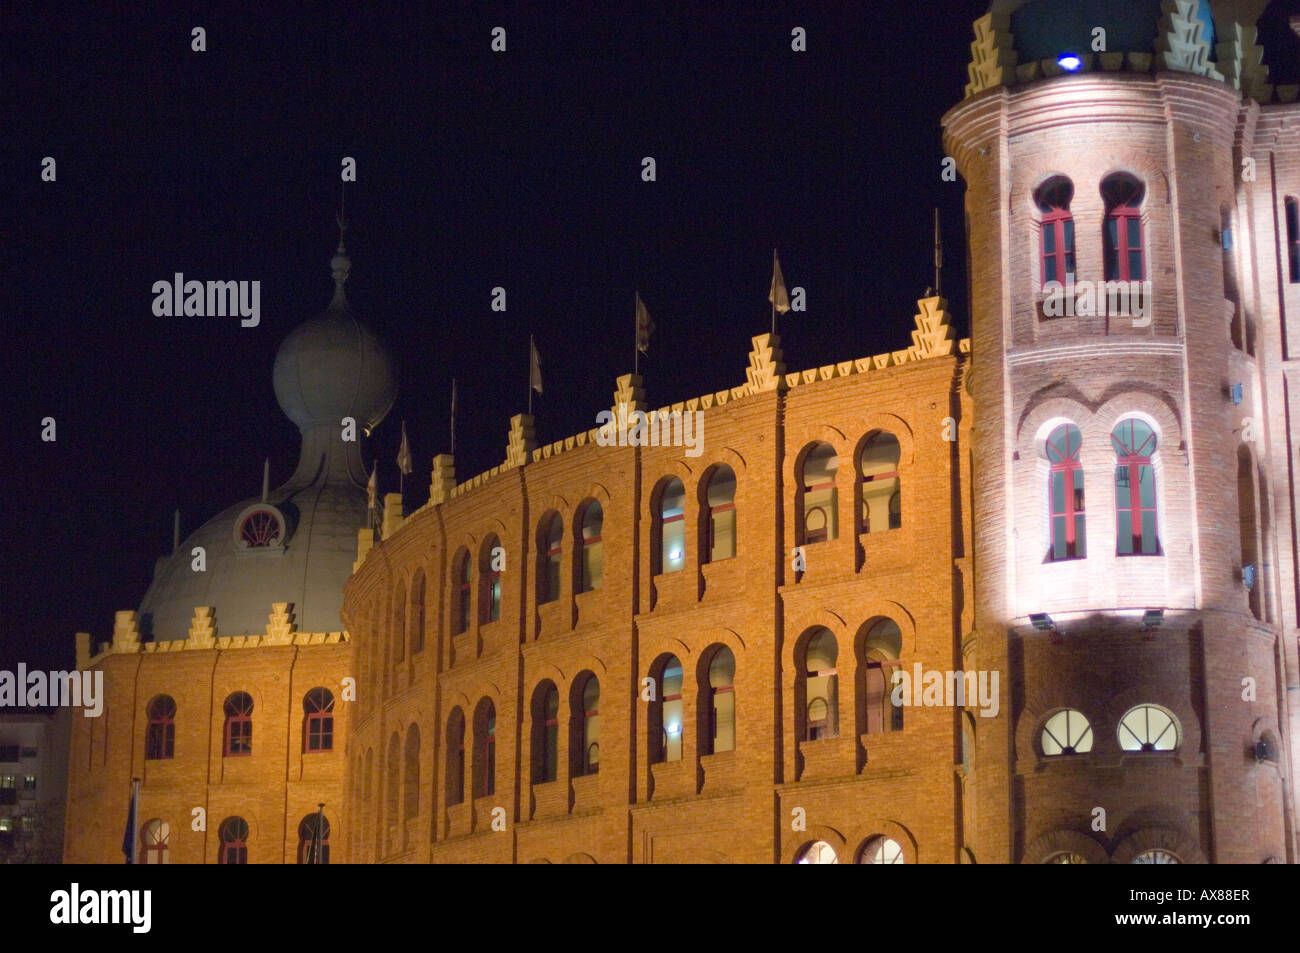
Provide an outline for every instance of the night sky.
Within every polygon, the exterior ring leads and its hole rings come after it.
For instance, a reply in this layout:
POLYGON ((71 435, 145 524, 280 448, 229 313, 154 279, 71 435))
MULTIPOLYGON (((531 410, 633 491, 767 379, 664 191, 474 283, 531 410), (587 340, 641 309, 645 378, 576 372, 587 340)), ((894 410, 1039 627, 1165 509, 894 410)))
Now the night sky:
MULTIPOLYGON (((356 157, 359 181, 347 186, 348 297, 357 315, 383 338, 397 362, 401 393, 366 454, 378 455, 381 493, 397 489, 396 450, 404 418, 416 466, 404 493, 408 511, 427 501, 430 457, 447 449, 451 377, 458 377, 457 474, 462 480, 503 461, 510 415, 526 410, 529 333, 542 353, 545 393, 533 403, 541 444, 594 427, 619 375, 633 370, 633 293, 638 288, 658 327, 641 369, 653 407, 744 383, 750 336, 768 331, 772 247, 779 247, 787 285, 806 288, 809 310, 780 320, 785 361, 791 371, 908 346, 916 300, 932 281, 932 208, 942 211, 945 290, 959 335, 969 335, 962 184, 941 182, 941 115, 962 98, 973 23, 988 0, 946 0, 941 4, 797 4, 689 5, 713 12, 607 2, 570 15, 560 5, 406 4, 395 17, 362 3, 312 20, 278 14, 236 19, 193 8, 108 17, 6 22, 11 95, 0 152, 5 171, 4 426, 9 448, 0 561, 0 667, 72 668, 76 630, 107 641, 116 609, 138 608, 157 558, 170 550, 173 509, 181 508, 183 536, 233 502, 259 493, 265 456, 276 486, 297 463, 297 430, 277 407, 270 376, 277 347, 290 330, 329 304, 342 156, 356 157), (198 280, 261 280, 261 326, 241 329, 238 317, 154 317, 152 285, 179 272, 198 280), (507 289, 508 312, 489 310, 492 287, 507 289), (40 181, 41 157, 56 157, 57 182, 40 181), (655 157, 658 181, 641 182, 641 157, 655 157), (207 52, 191 52, 192 27, 206 28, 207 52), (805 27, 808 52, 791 52, 790 32, 805 27), (507 29, 507 52, 490 51, 494 26, 507 29), (44 416, 57 419, 57 442, 39 439, 44 416)), ((1279 54, 1269 51, 1274 72, 1294 72, 1294 37, 1279 54)), ((1262 39, 1285 36, 1280 2, 1262 39)))

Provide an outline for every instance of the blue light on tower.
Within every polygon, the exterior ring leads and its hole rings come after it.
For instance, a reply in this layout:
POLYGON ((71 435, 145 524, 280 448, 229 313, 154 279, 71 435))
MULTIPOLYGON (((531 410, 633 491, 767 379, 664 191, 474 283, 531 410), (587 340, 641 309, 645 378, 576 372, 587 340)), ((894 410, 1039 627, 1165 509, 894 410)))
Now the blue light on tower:
POLYGON ((1068 72, 1074 72, 1080 69, 1082 63, 1080 57, 1072 53, 1062 53, 1058 59, 1058 65, 1064 70, 1068 72))

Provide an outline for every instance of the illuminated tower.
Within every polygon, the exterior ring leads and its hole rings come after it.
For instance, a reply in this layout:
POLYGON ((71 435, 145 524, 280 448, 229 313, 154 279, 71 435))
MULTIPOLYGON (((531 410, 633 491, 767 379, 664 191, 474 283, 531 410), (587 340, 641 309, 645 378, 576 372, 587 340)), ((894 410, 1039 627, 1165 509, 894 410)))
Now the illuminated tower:
POLYGON ((977 23, 965 99, 944 117, 945 147, 965 180, 972 309, 975 622, 965 664, 1005 673, 1000 716, 978 722, 966 841, 977 862, 1283 862, 1295 859, 1293 749, 1297 618, 1293 487, 1299 295, 1287 196, 1300 194, 1300 113, 1295 87, 1270 87, 1255 29, 1267 0, 997 0, 977 23))

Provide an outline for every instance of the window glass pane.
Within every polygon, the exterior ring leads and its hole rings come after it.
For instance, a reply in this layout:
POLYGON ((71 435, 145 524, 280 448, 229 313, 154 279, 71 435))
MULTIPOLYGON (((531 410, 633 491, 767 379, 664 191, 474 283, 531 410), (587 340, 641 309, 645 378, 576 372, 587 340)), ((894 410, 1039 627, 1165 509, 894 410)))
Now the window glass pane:
POLYGON ((1294 199, 1288 199, 1286 202, 1286 219, 1288 235, 1288 239, 1293 242, 1300 238, 1300 204, 1294 199))
POLYGON ((1117 518, 1117 552, 1122 555, 1133 554, 1132 513, 1127 510, 1118 511, 1117 518))
POLYGON ((1130 249, 1140 248, 1141 243, 1141 236, 1140 219, 1136 217, 1127 217, 1127 244, 1130 249))
POLYGON ((1076 523, 1075 528, 1076 543, 1075 550, 1075 555, 1080 558, 1086 557, 1085 516, 1080 512, 1075 518, 1076 523))
POLYGON ((670 522, 666 521, 670 518, 666 516, 662 528, 662 557, 661 568, 664 573, 677 571, 685 567, 685 520, 677 516, 670 522))
POLYGON ((1051 474, 1051 502, 1053 514, 1062 514, 1065 510, 1065 474, 1061 472, 1055 472, 1051 474))
POLYGON ((1131 468, 1125 465, 1116 465, 1116 487, 1117 507, 1126 509, 1131 506, 1130 498, 1131 494, 1130 484, 1131 476, 1131 468))
POLYGON ((1146 554, 1154 554, 1158 552, 1158 539, 1156 533, 1156 515, 1154 511, 1145 511, 1142 515, 1142 552, 1146 554))
POLYGON ((1128 257, 1128 280, 1141 280, 1144 278, 1142 266, 1142 253, 1139 251, 1130 251, 1128 257))
POLYGON ((1056 247, 1056 233, 1057 225, 1053 222, 1048 222, 1043 229, 1043 236, 1044 252, 1050 255, 1055 253, 1056 247))
POLYGON ((1074 246, 1074 223, 1072 219, 1067 219, 1063 222, 1064 236, 1064 244, 1067 254, 1073 254, 1074 246))
POLYGON ((1055 256, 1044 258, 1044 283, 1060 280, 1057 273, 1057 262, 1055 256))
POLYGON ((1144 508, 1155 507, 1155 490, 1153 469, 1150 465, 1139 466, 1139 495, 1141 503, 1144 508))

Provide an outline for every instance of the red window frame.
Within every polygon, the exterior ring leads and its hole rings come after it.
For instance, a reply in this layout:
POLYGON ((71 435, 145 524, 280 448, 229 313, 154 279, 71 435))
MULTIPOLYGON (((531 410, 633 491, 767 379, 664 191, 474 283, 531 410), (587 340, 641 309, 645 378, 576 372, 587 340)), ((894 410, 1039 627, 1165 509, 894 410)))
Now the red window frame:
POLYGON ((578 581, 582 592, 595 591, 586 587, 585 579, 587 567, 587 552, 588 548, 600 543, 603 538, 599 534, 589 537, 585 536, 585 526, 578 531, 583 534, 581 538, 581 549, 579 553, 579 570, 578 581))
POLYGON ((1073 216, 1068 208, 1052 207, 1052 211, 1042 214, 1040 236, 1041 283, 1045 288, 1050 280, 1065 285, 1074 269, 1073 264, 1075 259, 1074 228, 1066 228, 1066 223, 1073 224, 1073 216), (1056 278, 1048 278, 1049 260, 1055 267, 1056 278), (1049 232, 1053 237, 1054 250, 1049 252, 1047 246, 1047 239, 1049 232))
POLYGON ((174 700, 169 696, 158 696, 149 703, 146 737, 146 760, 162 760, 174 758, 175 720, 176 708, 174 700))
POLYGON ((1117 500, 1117 527, 1119 513, 1128 513, 1132 530, 1132 552, 1117 555, 1158 555, 1159 539, 1157 509, 1156 502, 1157 498, 1151 453, 1156 447, 1157 439, 1153 429, 1141 445, 1136 447, 1135 419, 1120 421, 1112 435, 1112 442, 1117 454, 1117 482, 1123 470, 1127 470, 1129 506, 1121 506, 1117 500), (1149 470, 1152 482, 1152 503, 1148 506, 1143 505, 1141 499, 1141 479, 1143 466, 1149 470), (1155 548, 1149 551, 1144 548, 1143 526, 1146 513, 1151 513, 1153 524, 1153 543, 1155 548), (1127 440, 1117 434, 1122 434, 1127 425, 1127 440))
POLYGON ((329 864, 329 848, 330 826, 327 818, 320 817, 319 826, 321 833, 319 844, 319 854, 313 859, 310 854, 317 827, 316 819, 318 815, 313 814, 304 819, 299 828, 299 839, 298 864, 329 864))
POLYGON ((218 863, 223 864, 247 864, 247 824, 240 819, 231 819, 223 823, 219 833, 220 839, 220 851, 218 863), (231 821, 237 821, 244 826, 241 827, 231 821))
POLYGON ((1081 548, 1077 532, 1078 516, 1085 513, 1082 498, 1082 467, 1078 457, 1081 447, 1081 433, 1072 425, 1063 424, 1053 430, 1047 441, 1048 458, 1051 463, 1051 472, 1049 476, 1049 509, 1052 515, 1049 524, 1050 545, 1049 556, 1052 560, 1083 558, 1086 554, 1086 544, 1081 548), (1065 556, 1056 556, 1059 541, 1056 537, 1057 519, 1063 519, 1065 536, 1065 556), (1058 512, 1055 502, 1054 485, 1059 476, 1063 485, 1063 509, 1058 512), (1069 447, 1071 430, 1079 436, 1079 445, 1071 452, 1069 447), (1057 434, 1064 434, 1064 452, 1058 443, 1057 434))
POLYGON ((223 753, 223 757, 251 756, 252 728, 252 720, 251 715, 253 708, 251 696, 244 692, 232 693, 225 703, 225 719, 223 753))
POLYGON ((1106 179, 1101 187, 1107 204, 1103 236, 1105 267, 1105 281, 1142 281, 1146 276, 1144 230, 1142 222, 1141 205, 1145 191, 1142 183, 1127 176, 1106 179), (1139 254, 1140 274, 1131 274, 1130 256, 1133 251, 1139 254), (1137 245, 1129 244, 1129 222, 1136 222, 1137 245), (1109 232, 1111 222, 1115 223, 1115 238, 1112 244, 1109 232), (1127 195, 1121 193, 1122 188, 1131 190, 1127 195))
POLYGON ((819 677, 830 677, 836 680, 828 684, 834 688, 830 693, 834 702, 838 705, 838 671, 836 666, 825 670, 806 670, 805 679, 805 700, 806 740, 813 741, 836 736, 828 733, 835 721, 837 713, 832 711, 828 701, 826 718, 815 721, 806 716, 809 705, 807 698, 807 679, 819 677), (815 734, 815 728, 825 728, 828 732, 819 736, 815 734))
POLYGON ((303 753, 327 752, 332 750, 334 697, 327 689, 319 688, 311 690, 305 697, 303 704, 313 706, 306 708, 303 724, 303 753))
POLYGON ((141 835, 145 853, 144 864, 164 864, 168 855, 170 835, 170 828, 160 824, 159 831, 165 831, 156 841, 150 842, 149 837, 150 832, 147 824, 141 835))

